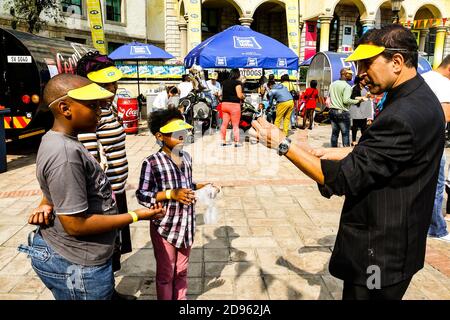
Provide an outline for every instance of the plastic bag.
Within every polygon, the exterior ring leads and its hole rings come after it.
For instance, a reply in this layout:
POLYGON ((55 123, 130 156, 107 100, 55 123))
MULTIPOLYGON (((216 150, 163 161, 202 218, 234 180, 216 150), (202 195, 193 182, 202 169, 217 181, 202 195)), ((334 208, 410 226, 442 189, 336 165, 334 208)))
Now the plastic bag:
POLYGON ((199 190, 195 191, 197 200, 198 203, 207 206, 204 216, 204 220, 203 218, 205 224, 215 224, 218 220, 219 212, 215 205, 217 195, 221 190, 209 184, 203 188, 199 190))

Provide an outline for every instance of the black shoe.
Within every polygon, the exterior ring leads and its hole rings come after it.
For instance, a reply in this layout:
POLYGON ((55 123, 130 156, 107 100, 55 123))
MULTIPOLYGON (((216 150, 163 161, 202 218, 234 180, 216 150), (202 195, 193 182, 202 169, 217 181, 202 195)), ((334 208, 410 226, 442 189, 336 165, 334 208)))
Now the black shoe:
POLYGON ((112 296, 111 300, 125 300, 129 301, 136 300, 137 298, 137 297, 133 295, 128 295, 119 293, 115 289, 114 292, 112 296))
POLYGON ((230 143, 221 143, 221 146, 229 146, 232 144, 230 143))
POLYGON ((237 147, 241 147, 244 145, 241 143, 235 143, 235 145, 233 146, 237 147))

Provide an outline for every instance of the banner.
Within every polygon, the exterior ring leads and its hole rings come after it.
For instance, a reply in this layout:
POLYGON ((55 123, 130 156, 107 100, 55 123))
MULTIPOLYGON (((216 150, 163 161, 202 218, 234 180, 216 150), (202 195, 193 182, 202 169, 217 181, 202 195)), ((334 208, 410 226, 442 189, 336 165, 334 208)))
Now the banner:
POLYGON ((184 0, 185 8, 189 16, 188 21, 188 52, 194 48, 201 43, 202 39, 201 30, 201 0, 184 0))
POLYGON ((103 25, 103 19, 101 5, 100 0, 87 0, 88 17, 89 19, 93 44, 94 48, 98 50, 102 54, 107 54, 107 51, 105 39, 103 25))
POLYGON ((299 57, 300 51, 300 47, 299 20, 298 22, 299 17, 299 13, 298 0, 285 0, 286 6, 287 29, 288 33, 288 40, 289 46, 299 57))
MULTIPOLYGON (((141 65, 140 63, 139 68, 139 78, 160 79, 181 79, 182 75, 186 73, 184 66, 162 65, 157 66, 145 64, 141 65)), ((116 63, 116 67, 123 72, 123 78, 130 79, 137 79, 137 65, 124 64, 120 63, 116 63)))

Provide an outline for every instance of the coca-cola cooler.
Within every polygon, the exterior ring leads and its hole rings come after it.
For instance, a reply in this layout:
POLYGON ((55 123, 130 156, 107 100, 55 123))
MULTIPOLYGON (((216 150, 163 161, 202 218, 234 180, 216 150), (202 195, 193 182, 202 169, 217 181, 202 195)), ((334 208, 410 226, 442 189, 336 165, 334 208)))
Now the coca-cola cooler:
POLYGON ((125 132, 129 134, 138 134, 139 118, 139 113, 138 102, 136 98, 119 97, 117 101, 118 116, 122 121, 125 132))

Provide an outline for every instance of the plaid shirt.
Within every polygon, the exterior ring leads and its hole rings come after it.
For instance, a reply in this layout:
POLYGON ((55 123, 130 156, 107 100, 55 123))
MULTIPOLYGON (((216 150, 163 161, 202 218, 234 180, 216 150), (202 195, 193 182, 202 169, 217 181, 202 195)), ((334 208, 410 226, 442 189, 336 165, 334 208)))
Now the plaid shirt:
MULTIPOLYGON (((139 186, 136 192, 136 196, 140 204, 146 207, 150 207, 156 203, 156 197, 157 193, 165 190, 172 189, 186 188, 195 190, 195 185, 192 180, 192 161, 191 157, 187 152, 183 152, 181 170, 165 152, 161 150, 145 159, 142 165, 139 186)), ((187 248, 191 246, 193 242, 195 229, 195 222, 194 205, 185 205, 177 201, 171 200, 166 200, 163 205, 166 210, 166 214, 163 219, 157 220, 152 220, 157 228, 158 233, 170 243, 178 248, 187 248)))

